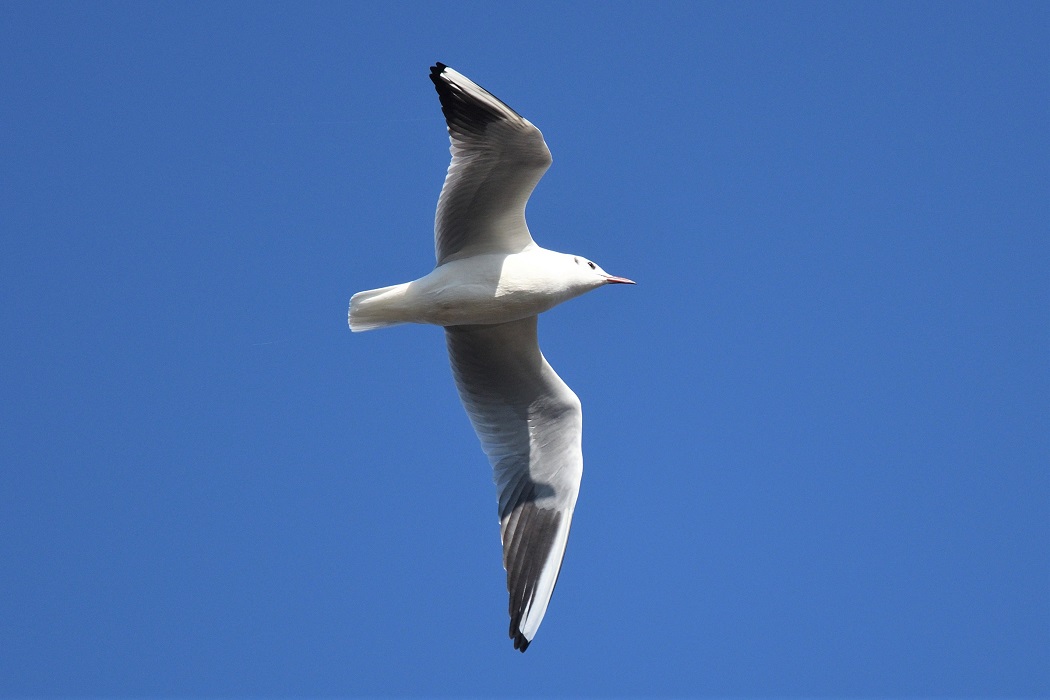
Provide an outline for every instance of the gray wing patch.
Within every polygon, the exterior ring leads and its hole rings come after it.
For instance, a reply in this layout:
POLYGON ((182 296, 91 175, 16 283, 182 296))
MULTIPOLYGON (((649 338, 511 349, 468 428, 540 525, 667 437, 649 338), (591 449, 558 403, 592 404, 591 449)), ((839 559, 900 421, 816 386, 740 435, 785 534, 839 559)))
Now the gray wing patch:
POLYGON ((435 251, 438 264, 469 255, 490 252, 519 252, 533 243, 525 221, 525 207, 531 193, 551 162, 550 153, 538 129, 493 95, 455 71, 439 63, 432 68, 430 76, 438 93, 450 138, 451 161, 435 214, 435 251))
POLYGON ((492 466, 498 493, 503 555, 509 598, 510 634, 516 648, 525 651, 539 626, 558 578, 582 474, 582 412, 578 400, 541 355, 536 340, 536 316, 519 321, 489 326, 462 326, 446 328, 446 337, 453 373, 463 404, 492 466))

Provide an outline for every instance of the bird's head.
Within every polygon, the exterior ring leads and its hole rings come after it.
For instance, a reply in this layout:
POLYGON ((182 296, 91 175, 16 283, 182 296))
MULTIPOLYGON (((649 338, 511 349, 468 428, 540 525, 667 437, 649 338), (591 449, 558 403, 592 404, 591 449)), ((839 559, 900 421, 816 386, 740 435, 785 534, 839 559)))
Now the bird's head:
POLYGON ((635 284, 635 282, 629 279, 612 275, 606 272, 594 262, 579 256, 566 256, 571 263, 570 267, 572 276, 577 283, 590 289, 609 284, 635 284))

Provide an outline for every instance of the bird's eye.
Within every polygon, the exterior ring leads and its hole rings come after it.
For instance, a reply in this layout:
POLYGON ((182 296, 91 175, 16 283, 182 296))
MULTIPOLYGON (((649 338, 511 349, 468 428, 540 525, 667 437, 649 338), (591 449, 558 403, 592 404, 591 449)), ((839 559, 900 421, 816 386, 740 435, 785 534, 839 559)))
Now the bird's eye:
POLYGON ((596 269, 596 265, 592 262, 588 261, 588 263, 587 263, 592 270, 596 269))

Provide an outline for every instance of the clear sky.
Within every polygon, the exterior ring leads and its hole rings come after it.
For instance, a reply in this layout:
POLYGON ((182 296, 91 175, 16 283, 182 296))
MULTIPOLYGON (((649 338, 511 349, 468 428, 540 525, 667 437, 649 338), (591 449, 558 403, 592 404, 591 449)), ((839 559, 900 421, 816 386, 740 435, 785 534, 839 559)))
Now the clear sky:
POLYGON ((611 695, 1050 695, 1050 5, 1043 3, 5 3, 0 19, 0 695, 611 695), (447 62, 497 95, 543 130, 555 161, 529 204, 529 223, 539 244, 588 257, 639 285, 601 289, 543 315, 539 331, 545 355, 583 401, 585 472, 564 568, 544 624, 525 656, 511 649, 491 471, 457 399, 439 328, 401 327, 351 336, 345 319, 352 292, 413 279, 433 268, 433 210, 449 159, 447 135, 427 67, 447 62))

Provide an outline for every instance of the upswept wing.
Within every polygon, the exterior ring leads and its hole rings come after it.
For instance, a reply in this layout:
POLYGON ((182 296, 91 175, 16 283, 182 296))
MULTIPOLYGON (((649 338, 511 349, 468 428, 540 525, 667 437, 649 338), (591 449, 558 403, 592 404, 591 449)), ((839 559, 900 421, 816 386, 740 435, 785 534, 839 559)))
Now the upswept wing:
POLYGON ((525 221, 525 205, 534 188, 553 160, 539 130, 501 101, 464 76, 438 62, 431 70, 431 78, 437 89, 450 136, 452 158, 438 203, 435 221, 435 250, 438 265, 448 261, 481 253, 516 253, 534 244, 525 221))
POLYGON ((463 404, 492 466, 498 491, 503 557, 509 595, 510 635, 516 648, 524 651, 532 640, 545 613, 558 578, 582 475, 582 413, 579 399, 548 364, 538 348, 536 316, 517 321, 488 326, 459 326, 446 328, 446 337, 453 373, 463 404))

